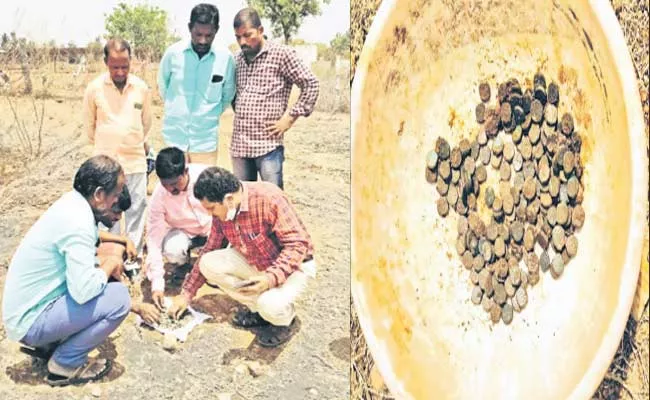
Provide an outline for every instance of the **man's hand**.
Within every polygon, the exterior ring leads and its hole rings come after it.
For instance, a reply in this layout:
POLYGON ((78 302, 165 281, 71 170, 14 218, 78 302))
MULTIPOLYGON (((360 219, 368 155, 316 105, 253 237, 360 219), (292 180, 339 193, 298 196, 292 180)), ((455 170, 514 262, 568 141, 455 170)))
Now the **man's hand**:
POLYGON ((103 270, 106 274, 108 278, 113 277, 119 281, 123 281, 122 275, 124 271, 123 264, 122 260, 116 256, 111 256, 106 255, 102 256, 99 256, 100 263, 99 268, 103 270))
POLYGON ((155 305, 147 303, 140 303, 132 305, 132 311, 138 314, 147 324, 154 325, 160 322, 160 312, 155 305))
POLYGON ((264 124, 266 125, 265 130, 268 133, 273 136, 279 136, 288 130, 292 126, 296 119, 288 114, 284 114, 279 120, 275 121, 268 121, 264 124))
POLYGON ((255 276, 248 279, 250 282, 254 282, 253 284, 243 287, 238 290, 241 294, 249 296, 252 295, 258 295, 269 289, 270 285, 269 278, 265 274, 263 275, 255 276))
POLYGON ((126 254, 129 261, 134 261, 137 256, 137 251, 135 246, 131 239, 127 237, 125 237, 126 254))
POLYGON ((164 293, 161 291, 153 291, 152 294, 152 300, 153 302, 159 310, 163 310, 164 306, 164 293))
POLYGON ((172 298, 172 304, 168 311, 168 314, 175 319, 179 319, 188 306, 188 302, 184 295, 180 294, 172 298))
POLYGON ((118 281, 123 283, 128 286, 129 279, 128 281, 128 279, 124 273, 124 266, 122 262, 118 262, 120 263, 115 267, 111 276, 118 281))

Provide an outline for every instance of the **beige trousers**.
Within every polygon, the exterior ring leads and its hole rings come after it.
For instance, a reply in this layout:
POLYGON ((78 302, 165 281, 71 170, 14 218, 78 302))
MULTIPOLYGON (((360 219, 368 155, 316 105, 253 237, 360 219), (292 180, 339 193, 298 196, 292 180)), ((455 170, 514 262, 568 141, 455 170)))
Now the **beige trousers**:
POLYGON ((249 308, 252 312, 257 312, 267 321, 276 326, 289 326, 295 316, 294 301, 305 291, 309 278, 315 276, 315 266, 312 260, 303 264, 302 269, 292 273, 282 285, 268 290, 258 295, 243 295, 233 286, 239 282, 264 273, 249 265, 244 257, 239 252, 232 248, 226 248, 207 253, 202 256, 199 267, 201 272, 208 282, 219 286, 228 296, 249 308))
POLYGON ((218 157, 218 149, 212 152, 200 153, 189 152, 187 154, 189 158, 189 162, 195 164, 203 164, 209 166, 216 166, 218 157))

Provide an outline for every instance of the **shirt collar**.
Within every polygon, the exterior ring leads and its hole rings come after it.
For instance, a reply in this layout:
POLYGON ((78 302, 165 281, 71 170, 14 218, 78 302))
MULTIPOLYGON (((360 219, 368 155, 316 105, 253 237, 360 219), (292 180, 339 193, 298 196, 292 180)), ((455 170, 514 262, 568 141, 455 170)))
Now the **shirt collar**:
MULTIPOLYGON (((117 88, 111 78, 109 73, 105 73, 104 82, 105 84, 113 86, 116 90, 117 88)), ((130 86, 130 73, 127 77, 125 85, 122 91, 124 91, 126 88, 130 86)))
MULTIPOLYGON (((78 204, 83 204, 83 208, 87 210, 87 212, 92 216, 93 222, 95 217, 91 206, 87 199, 80 193, 76 190, 74 189, 68 192, 73 194, 69 195, 74 199, 74 201, 80 203, 78 204)), ((95 223, 95 227, 97 227, 97 223, 95 223)))
MULTIPOLYGON (((267 40, 265 40, 264 43, 260 49, 260 50, 250 62, 251 63, 258 59, 261 55, 265 53, 271 48, 272 44, 267 40)), ((241 56, 243 57, 244 61, 246 61, 246 58, 242 50, 241 52, 241 56)), ((248 60, 247 63, 249 63, 248 60)))
POLYGON ((246 182, 242 182, 242 190, 241 201, 240 205, 239 212, 248 212, 249 208, 248 193, 249 191, 247 187, 248 184, 246 182))
MULTIPOLYGON (((186 46, 184 50, 185 51, 190 51, 196 53, 193 48, 192 45, 191 39, 186 42, 186 46)), ((213 54, 214 54, 214 50, 213 46, 210 46, 210 48, 208 52, 204 57, 212 53, 213 54)), ((198 59, 198 55, 197 53, 197 57, 198 59)), ((203 59, 202 57, 201 60, 203 59)))

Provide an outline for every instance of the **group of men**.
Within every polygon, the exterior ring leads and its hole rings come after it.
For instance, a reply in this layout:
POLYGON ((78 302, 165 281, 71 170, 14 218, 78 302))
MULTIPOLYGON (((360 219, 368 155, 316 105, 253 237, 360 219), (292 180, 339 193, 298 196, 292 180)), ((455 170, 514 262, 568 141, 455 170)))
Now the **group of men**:
POLYGON ((57 386, 97 380, 111 371, 111 360, 89 359, 87 354, 101 344, 122 322, 131 310, 153 325, 164 311, 176 318, 181 316, 204 283, 217 287, 244 306, 232 316, 232 323, 242 328, 261 327, 257 339, 259 345, 272 347, 287 342, 295 332, 296 320, 294 302, 315 275, 312 240, 283 190, 283 135, 299 116, 308 116, 313 110, 319 90, 316 78, 290 48, 266 40, 258 13, 249 7, 238 12, 232 25, 241 51, 235 57, 211 44, 219 28, 219 12, 214 5, 200 4, 192 8, 189 25, 191 41, 181 41, 168 48, 161 60, 158 83, 164 105, 163 138, 166 144, 154 161, 159 181, 147 203, 147 169, 148 139, 152 123, 152 93, 144 81, 129 73, 131 54, 129 43, 120 39, 108 40, 103 53, 108 72, 92 80, 86 91, 83 105, 88 137, 94 145, 95 155, 81 165, 74 178, 73 190, 63 195, 32 226, 16 250, 9 267, 3 297, 3 320, 8 337, 25 345, 24 351, 48 359, 49 383, 57 386), (231 152, 234 173, 216 166, 220 115, 231 105, 235 112, 231 152), (151 283, 152 304, 131 300, 124 275, 125 261, 141 262, 144 258, 143 270, 151 283), (183 282, 181 293, 171 298, 171 307, 165 309, 165 261, 176 266, 189 265, 191 248, 200 247, 199 255, 183 282), (298 85, 301 94, 294 106, 287 108, 292 84, 298 85), (121 234, 120 221, 123 216, 126 234, 121 234))

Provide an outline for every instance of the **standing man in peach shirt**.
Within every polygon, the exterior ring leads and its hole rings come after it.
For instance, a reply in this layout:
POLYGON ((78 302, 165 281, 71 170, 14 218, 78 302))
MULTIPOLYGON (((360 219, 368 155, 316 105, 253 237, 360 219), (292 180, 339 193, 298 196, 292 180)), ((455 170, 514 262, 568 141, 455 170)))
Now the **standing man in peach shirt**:
MULTIPOLYGON (((89 140, 95 147, 94 154, 103 154, 113 158, 120 163, 125 173, 127 186, 132 198, 132 207, 124 213, 126 234, 135 245, 140 261, 144 242, 143 237, 145 220, 147 177, 147 139, 152 123, 150 90, 145 82, 129 72, 131 56, 131 48, 127 41, 120 39, 110 39, 104 47, 104 61, 109 71, 92 80, 86 90, 83 105, 86 129, 89 140)), ((109 229, 111 233, 120 234, 120 223, 109 229)))

